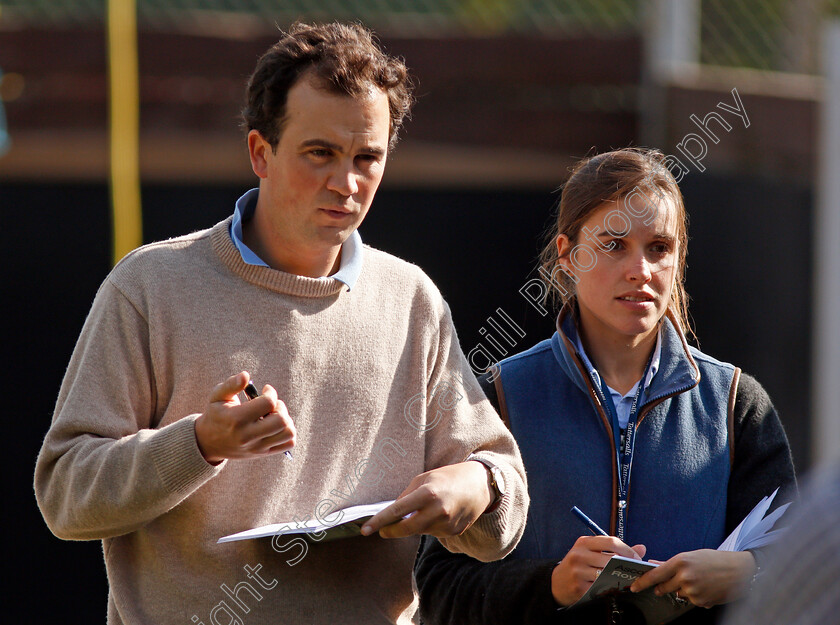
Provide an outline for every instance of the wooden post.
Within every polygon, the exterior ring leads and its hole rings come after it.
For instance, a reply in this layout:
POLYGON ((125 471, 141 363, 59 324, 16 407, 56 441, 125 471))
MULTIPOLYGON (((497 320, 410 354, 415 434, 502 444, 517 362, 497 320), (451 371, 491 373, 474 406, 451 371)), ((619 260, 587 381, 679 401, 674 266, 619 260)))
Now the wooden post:
POLYGON ((112 206, 113 242, 113 264, 117 263, 124 255, 142 244, 142 213, 140 195, 139 166, 139 86, 137 52, 137 25, 135 0, 108 0, 108 45, 110 105, 109 110, 110 156, 110 185, 112 206))

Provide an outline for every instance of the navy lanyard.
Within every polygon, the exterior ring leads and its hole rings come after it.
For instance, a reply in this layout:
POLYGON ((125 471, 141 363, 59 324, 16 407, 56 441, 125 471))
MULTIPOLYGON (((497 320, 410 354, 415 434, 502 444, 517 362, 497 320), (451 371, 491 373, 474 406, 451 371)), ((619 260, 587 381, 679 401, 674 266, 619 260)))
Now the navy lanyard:
POLYGON ((600 376, 600 385, 603 403, 609 412, 612 420, 615 447, 617 456, 618 478, 617 525, 617 537, 623 541, 625 532, 626 518, 626 510, 628 498, 638 414, 641 404, 640 400, 653 357, 652 351, 639 383, 630 411, 626 430, 623 440, 620 435, 620 426, 616 409, 609 390, 604 378, 600 376))

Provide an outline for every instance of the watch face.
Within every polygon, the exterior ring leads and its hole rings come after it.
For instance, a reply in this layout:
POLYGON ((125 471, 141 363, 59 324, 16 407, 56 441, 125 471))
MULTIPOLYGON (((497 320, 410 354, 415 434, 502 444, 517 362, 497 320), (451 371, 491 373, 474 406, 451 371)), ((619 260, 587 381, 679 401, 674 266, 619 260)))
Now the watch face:
POLYGON ((494 466, 491 471, 496 484, 498 490, 501 495, 504 495, 506 491, 505 486, 504 475, 499 467, 494 466))

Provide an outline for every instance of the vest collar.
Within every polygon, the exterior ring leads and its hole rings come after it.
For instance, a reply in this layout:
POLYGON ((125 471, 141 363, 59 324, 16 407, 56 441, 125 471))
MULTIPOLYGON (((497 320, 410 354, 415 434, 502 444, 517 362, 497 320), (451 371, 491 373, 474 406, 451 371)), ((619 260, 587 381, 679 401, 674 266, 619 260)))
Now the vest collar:
MULTIPOLYGON (((700 379, 700 372, 684 336, 668 310, 662 321, 662 350, 659 370, 644 394, 646 404, 656 401, 664 397, 688 390, 696 386, 700 379)), ((575 346, 574 338, 576 331, 573 309, 567 304, 559 313, 556 323, 557 330, 551 340, 552 351, 559 365, 574 383, 584 393, 589 394, 591 382, 586 372, 582 359, 575 346)))

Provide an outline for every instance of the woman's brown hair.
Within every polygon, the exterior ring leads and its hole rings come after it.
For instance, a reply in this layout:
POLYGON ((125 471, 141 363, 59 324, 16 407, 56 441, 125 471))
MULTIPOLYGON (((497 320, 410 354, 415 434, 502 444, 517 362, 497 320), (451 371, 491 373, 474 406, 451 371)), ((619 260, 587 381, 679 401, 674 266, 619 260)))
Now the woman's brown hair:
POLYGON ((666 195, 672 200, 676 210, 678 251, 678 261, 669 309, 685 334, 693 336, 688 315, 688 298, 684 286, 687 245, 687 216, 682 195, 676 181, 667 166, 666 157, 658 150, 642 148, 625 148, 588 157, 575 165, 568 180, 562 187, 562 194, 556 210, 556 216, 539 259, 539 274, 547 288, 547 298, 554 304, 575 304, 575 280, 560 269, 556 240, 560 234, 565 234, 573 244, 577 243, 581 229, 587 219, 605 203, 621 200, 634 193, 641 193, 656 204, 666 195))

